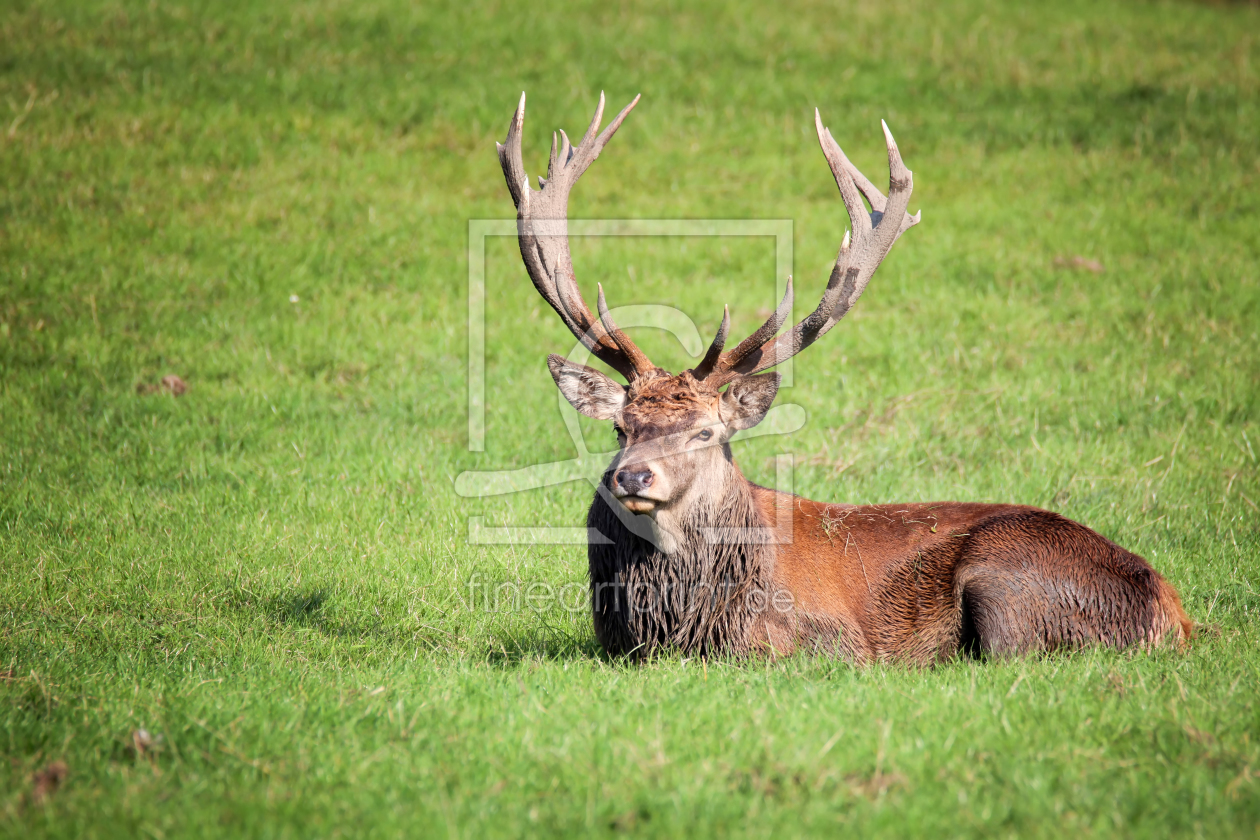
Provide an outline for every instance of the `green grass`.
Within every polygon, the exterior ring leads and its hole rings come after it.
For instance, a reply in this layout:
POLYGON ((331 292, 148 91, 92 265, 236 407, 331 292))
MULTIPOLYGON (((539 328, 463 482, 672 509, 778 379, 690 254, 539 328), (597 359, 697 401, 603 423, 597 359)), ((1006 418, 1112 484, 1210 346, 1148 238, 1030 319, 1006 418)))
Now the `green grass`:
MULTIPOLYGON (((923 2, 657 5, 350 2, 227 4, 0 0, 0 753, 0 834, 11 836, 571 835, 960 837, 1253 836, 1260 830, 1260 572, 1260 74, 1260 8, 1183 3, 1007 4, 923 2), (468 545, 469 516, 497 525, 581 525, 591 490, 581 483, 480 500, 455 495, 456 475, 574 457, 543 358, 573 344, 531 289, 510 239, 488 243, 486 452, 467 451, 467 219, 512 216, 494 152, 522 88, 530 93, 525 162, 540 175, 553 127, 580 133, 602 88, 614 109, 642 90, 643 102, 574 194, 574 218, 792 218, 800 316, 813 304, 844 228, 843 208, 812 134, 815 104, 855 162, 878 183, 885 177, 878 118, 887 118, 912 169, 924 222, 903 239, 847 321, 801 358, 779 400, 803 405, 810 420, 799 434, 742 443, 736 454, 750 479, 773 482, 776 453, 796 454, 795 491, 832 501, 1004 500, 1054 507, 1144 555, 1177 586, 1203 632, 1186 652, 1102 653, 923 669, 855 668, 826 659, 629 665, 603 658, 583 612, 469 610, 467 580, 583 582, 582 547, 468 545), (31 775, 57 760, 70 772, 56 792, 35 798, 31 775), (186 396, 137 392, 173 372, 190 384, 186 396), (1077 255, 1103 263, 1102 274, 1055 266, 1077 255), (143 727, 158 742, 138 752, 132 734, 143 727)), ((601 239, 574 243, 586 294, 602 280, 614 304, 671 303, 693 316, 706 340, 728 302, 738 332, 774 302, 770 240, 601 239)), ((637 331, 657 363, 677 369, 690 360, 664 333, 637 331)), ((611 447, 611 430, 584 424, 592 450, 611 447)))

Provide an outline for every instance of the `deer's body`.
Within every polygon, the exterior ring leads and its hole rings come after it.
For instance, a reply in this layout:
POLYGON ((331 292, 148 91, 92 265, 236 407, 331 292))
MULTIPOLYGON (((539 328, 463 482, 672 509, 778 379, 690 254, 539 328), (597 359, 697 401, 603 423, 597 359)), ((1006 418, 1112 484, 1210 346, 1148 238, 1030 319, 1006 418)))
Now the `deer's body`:
POLYGON ((765 325, 728 351, 729 312, 705 356, 695 368, 675 375, 656 367, 613 322, 600 289, 597 315, 590 311, 577 287, 567 240, 567 203, 570 189, 618 128, 638 98, 599 134, 604 101, 579 145, 554 141, 547 178, 536 192, 529 187, 520 151, 525 102, 523 95, 499 157, 517 209, 521 255, 536 288, 588 351, 627 378, 624 386, 601 372, 554 355, 547 360, 554 381, 572 405, 587 416, 613 421, 621 448, 603 479, 588 516, 591 595, 596 635, 609 653, 641 656, 666 647, 693 654, 766 652, 777 656, 804 648, 824 650, 858 662, 890 660, 930 663, 961 654, 1011 654, 1100 644, 1118 647, 1187 639, 1192 627, 1173 588, 1141 558, 1059 514, 1024 506, 958 503, 857 506, 815 502, 750 484, 736 468, 729 444, 732 434, 760 423, 778 393, 778 374, 763 372, 818 340, 850 310, 897 239, 920 220, 906 212, 914 181, 885 125, 891 179, 886 197, 852 165, 816 115, 818 137, 853 224, 852 241, 847 231, 822 298, 815 311, 784 334, 778 334, 792 312, 793 284, 765 325))
POLYGON ((1084 526, 1048 511, 1017 505, 955 503, 856 506, 816 502, 744 482, 754 520, 739 523, 767 530, 775 540, 739 545, 741 559, 690 570, 625 529, 598 494, 587 521, 613 541, 590 547, 590 571, 596 635, 608 652, 641 656, 671 645, 697 654, 711 652, 789 654, 801 649, 822 650, 856 662, 891 660, 930 664, 960 655, 1008 654, 1102 644, 1118 647, 1187 637, 1192 628, 1175 591, 1147 562, 1084 526), (689 607, 698 614, 708 606, 719 622, 686 621, 689 607), (728 579, 733 597, 715 611, 713 594, 725 595, 728 579), (722 578, 729 571, 743 571, 743 578, 722 578))

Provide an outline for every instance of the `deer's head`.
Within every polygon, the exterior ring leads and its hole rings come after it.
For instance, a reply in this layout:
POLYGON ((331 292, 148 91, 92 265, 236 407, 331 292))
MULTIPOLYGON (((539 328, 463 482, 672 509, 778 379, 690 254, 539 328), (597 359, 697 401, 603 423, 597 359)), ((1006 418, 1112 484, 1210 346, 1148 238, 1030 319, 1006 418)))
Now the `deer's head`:
POLYGON ((518 213, 518 237, 523 260, 537 290, 592 355, 625 377, 625 385, 594 369, 552 354, 548 366, 560 391, 578 411, 592 418, 613 420, 621 449, 609 470, 608 488, 631 512, 652 514, 691 506, 703 497, 712 497, 736 474, 727 443, 735 432, 757 425, 769 410, 779 388, 779 374, 763 372, 801 351, 830 330, 851 308, 898 237, 920 219, 906 212, 912 189, 912 173, 904 166, 892 135, 884 124, 890 170, 889 195, 885 196, 851 164, 815 113, 817 135, 851 219, 853 236, 846 232, 829 280, 815 311, 784 334, 778 334, 792 312, 793 292, 790 276, 783 300, 763 325, 731 350, 725 350, 730 321, 727 309, 714 340, 697 367, 675 375, 655 366, 611 319, 601 285, 595 315, 587 306, 576 283, 567 237, 567 204, 571 188, 602 150, 638 100, 637 96, 601 134, 604 96, 581 142, 574 147, 562 130, 553 140, 547 177, 539 179, 539 191, 531 190, 520 154, 525 102, 523 93, 505 142, 498 146, 499 158, 518 213))

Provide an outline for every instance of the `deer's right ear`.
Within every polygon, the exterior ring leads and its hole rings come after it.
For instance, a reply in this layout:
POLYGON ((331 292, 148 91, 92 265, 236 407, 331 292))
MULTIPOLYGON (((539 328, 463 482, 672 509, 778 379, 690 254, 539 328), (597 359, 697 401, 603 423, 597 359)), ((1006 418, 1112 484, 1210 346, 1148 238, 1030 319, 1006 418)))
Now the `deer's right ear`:
POLYGON ((732 381, 726 392, 722 394, 720 405, 720 415, 723 422, 734 432, 753 427, 759 423, 769 411, 778 392, 780 381, 780 373, 774 372, 767 374, 739 376, 732 381))
POLYGON ((550 354, 547 360, 548 367, 559 390, 575 409, 586 416, 596 419, 611 419, 627 402, 627 389, 597 370, 570 361, 556 354, 550 354))

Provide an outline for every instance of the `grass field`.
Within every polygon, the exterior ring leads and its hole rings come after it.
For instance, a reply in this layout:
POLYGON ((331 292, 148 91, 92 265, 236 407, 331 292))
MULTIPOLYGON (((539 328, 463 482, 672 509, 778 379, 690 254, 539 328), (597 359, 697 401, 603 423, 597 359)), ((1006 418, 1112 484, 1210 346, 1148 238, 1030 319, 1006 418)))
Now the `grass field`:
MULTIPOLYGON (((0 752, 0 834, 8 836, 491 836, 1250 837, 1260 832, 1260 275, 1260 8, 1186 3, 989 4, 977 2, 510 4, 95 2, 0 0, 0 752), (740 443, 736 455, 750 479, 775 482, 775 455, 794 453, 796 492, 832 501, 996 500, 1051 506, 1145 556, 1178 587, 1201 632, 1187 652, 1103 652, 934 668, 854 667, 822 658, 706 663, 669 658, 638 667, 603 658, 582 610, 489 612, 467 602, 467 581, 583 583, 583 546, 469 545, 469 517, 493 526, 580 526, 592 491, 584 481, 481 500, 455 494, 457 475, 575 457, 543 359, 574 344, 530 287, 511 238, 486 244, 485 452, 468 451, 468 220, 513 216, 494 152, 522 89, 529 91, 525 162, 542 175, 552 128, 580 134, 602 88, 615 110, 640 91, 645 99, 575 192, 573 218, 791 219, 800 318, 817 299, 846 222, 812 130, 814 105, 854 160, 878 183, 886 177, 878 119, 887 118, 914 173, 923 223, 903 238, 847 321, 799 359, 780 400, 806 409, 801 432, 740 443), (177 398, 158 384, 173 373, 189 385, 177 398)), ((667 303, 690 315, 706 340, 729 302, 736 332, 751 330, 775 297, 772 239, 578 239, 574 258, 588 297, 600 280, 614 304, 667 303)), ((665 332, 639 329, 634 336, 658 364, 677 370, 694 362, 665 332)), ((593 452, 613 447, 610 428, 583 422, 593 452)))

